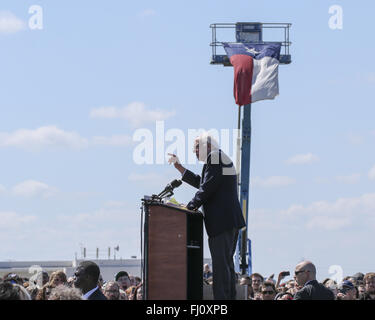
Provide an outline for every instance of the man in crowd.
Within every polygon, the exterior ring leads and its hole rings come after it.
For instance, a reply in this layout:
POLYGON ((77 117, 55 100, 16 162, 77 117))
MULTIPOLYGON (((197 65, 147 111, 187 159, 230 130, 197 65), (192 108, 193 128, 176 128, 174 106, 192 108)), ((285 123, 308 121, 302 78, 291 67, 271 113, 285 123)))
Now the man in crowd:
POLYGON ((334 300, 335 297, 332 291, 321 284, 316 280, 316 269, 313 263, 309 261, 303 261, 296 266, 295 271, 295 280, 298 286, 303 287, 299 290, 298 290, 294 297, 294 300, 334 300))
POLYGON ((233 261, 239 230, 246 225, 242 213, 238 198, 237 187, 237 178, 236 171, 229 157, 222 152, 214 138, 206 132, 196 138, 194 145, 194 151, 199 161, 205 162, 204 164, 201 176, 197 175, 183 167, 176 156, 172 154, 169 160, 182 175, 183 181, 198 189, 192 200, 188 203, 187 208, 191 210, 196 210, 203 206, 205 227, 208 235, 209 248, 211 253, 213 273, 213 294, 215 300, 236 299, 236 289, 235 285, 236 279, 233 261))
POLYGON ((365 292, 364 293, 360 298, 360 300, 375 300, 375 273, 371 272, 372 273, 367 273, 364 277, 365 292))
POLYGON ((121 271, 117 273, 115 277, 115 281, 119 284, 121 290, 126 291, 131 285, 131 283, 129 275, 126 271, 121 271))
POLYGON ((277 293, 276 290, 274 283, 271 281, 265 281, 261 286, 261 294, 262 300, 274 300, 277 293))
POLYGON ((107 300, 107 299, 100 290, 98 286, 98 282, 100 273, 100 269, 98 265, 91 261, 84 261, 79 264, 74 274, 74 287, 79 289, 82 291, 84 300, 107 300))
POLYGON ((337 296, 336 294, 337 300, 356 300, 356 296, 357 292, 355 287, 352 282, 348 280, 344 280, 341 284, 338 291, 337 296))
POLYGON ((254 296, 256 295, 260 295, 261 291, 261 285, 263 284, 264 280, 264 278, 258 273, 253 273, 251 276, 251 285, 253 290, 252 294, 252 298, 256 297, 254 296))

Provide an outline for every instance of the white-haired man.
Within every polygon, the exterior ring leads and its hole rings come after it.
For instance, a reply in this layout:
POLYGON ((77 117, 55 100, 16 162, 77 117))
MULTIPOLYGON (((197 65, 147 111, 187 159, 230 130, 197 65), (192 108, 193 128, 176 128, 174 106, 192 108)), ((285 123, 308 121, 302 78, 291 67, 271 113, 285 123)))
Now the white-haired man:
POLYGON ((195 210, 203 206, 205 227, 208 235, 209 248, 211 253, 213 274, 213 291, 214 299, 220 300, 235 299, 236 295, 235 283, 236 281, 233 260, 239 231, 245 224, 238 198, 237 187, 237 176, 232 162, 228 156, 221 150, 213 137, 207 133, 204 133, 195 139, 194 151, 198 159, 204 163, 201 176, 197 175, 183 167, 176 156, 172 154, 169 160, 182 175, 182 180, 196 188, 199 189, 191 201, 187 204, 188 209, 195 210))

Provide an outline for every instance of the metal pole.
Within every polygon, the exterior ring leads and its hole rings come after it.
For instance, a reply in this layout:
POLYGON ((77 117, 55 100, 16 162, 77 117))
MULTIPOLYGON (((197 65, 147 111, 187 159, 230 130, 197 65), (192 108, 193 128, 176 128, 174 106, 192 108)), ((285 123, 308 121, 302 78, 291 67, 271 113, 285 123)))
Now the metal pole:
MULTIPOLYGON (((240 180, 241 164, 241 112, 242 106, 238 106, 238 125, 237 140, 237 144, 236 165, 237 177, 238 191, 238 195, 240 195, 241 184, 240 180)), ((241 239, 241 233, 239 233, 236 251, 235 256, 235 268, 236 272, 240 272, 240 257, 241 251, 240 247, 241 239)))
MULTIPOLYGON (((241 183, 240 202, 242 210, 243 215, 246 223, 246 227, 241 230, 241 268, 242 274, 247 274, 248 267, 250 270, 252 266, 248 266, 246 262, 247 248, 247 242, 248 234, 247 236, 248 224, 248 213, 250 174, 250 160, 251 138, 251 103, 244 106, 242 126, 242 135, 241 170, 241 183)), ((249 252, 251 249, 249 247, 249 252)))
POLYGON ((238 190, 238 194, 240 194, 240 185, 241 185, 240 181, 241 163, 241 120, 241 106, 239 106, 238 109, 238 123, 237 142, 237 151, 236 162, 237 176, 238 190))

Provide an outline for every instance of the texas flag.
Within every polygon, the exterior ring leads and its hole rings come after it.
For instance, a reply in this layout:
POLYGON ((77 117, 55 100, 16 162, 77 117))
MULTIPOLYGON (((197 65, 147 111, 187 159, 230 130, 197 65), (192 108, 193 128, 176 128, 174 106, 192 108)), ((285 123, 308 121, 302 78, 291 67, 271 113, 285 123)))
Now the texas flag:
POLYGON ((234 67, 234 96, 237 105, 244 105, 266 99, 272 99, 279 94, 278 77, 278 69, 281 44, 279 43, 258 44, 244 43, 223 43, 224 48, 229 58, 231 63, 234 67))

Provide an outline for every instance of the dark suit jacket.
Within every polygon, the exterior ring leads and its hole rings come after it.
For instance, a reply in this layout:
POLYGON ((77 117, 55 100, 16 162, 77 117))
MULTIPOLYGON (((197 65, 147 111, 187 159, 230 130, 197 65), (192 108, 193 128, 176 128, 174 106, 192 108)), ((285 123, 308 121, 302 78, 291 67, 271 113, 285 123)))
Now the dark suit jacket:
POLYGON ((88 300, 107 300, 107 299, 104 295, 100 290, 99 288, 93 292, 88 298, 88 300))
POLYGON ((207 159, 206 164, 204 164, 201 176, 195 174, 188 170, 186 170, 182 178, 183 181, 199 189, 190 203, 197 208, 203 206, 205 227, 209 237, 213 237, 223 232, 234 228, 239 229, 246 225, 243 217, 242 212, 238 198, 237 185, 237 176, 233 164, 228 156, 224 154, 220 149, 212 152, 207 159))
POLYGON ((321 284, 316 280, 312 280, 314 281, 311 281, 296 293, 294 297, 294 300, 334 300, 334 294, 331 290, 327 288, 322 284, 321 284))

